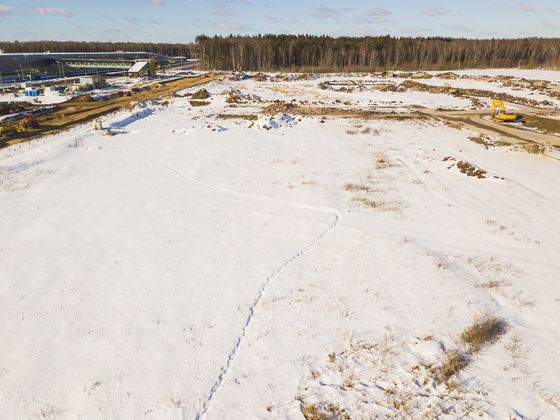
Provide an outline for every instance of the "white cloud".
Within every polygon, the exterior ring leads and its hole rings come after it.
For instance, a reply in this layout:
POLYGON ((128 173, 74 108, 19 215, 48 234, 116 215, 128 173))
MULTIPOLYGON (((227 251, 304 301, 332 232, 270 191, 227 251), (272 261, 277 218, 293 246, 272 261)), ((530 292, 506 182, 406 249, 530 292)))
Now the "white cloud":
POLYGON ((521 6, 521 10, 524 12, 531 12, 529 13, 536 12, 544 12, 549 13, 554 12, 554 8, 553 8, 549 6, 533 6, 526 4, 521 6))
POLYGON ((6 16, 12 13, 12 7, 9 5, 0 4, 0 16, 6 16))
POLYGON ((72 12, 65 9, 60 8, 46 7, 38 7, 34 9, 34 13, 45 16, 48 15, 53 15, 53 14, 68 18, 73 17, 73 13, 72 12))
POLYGON ((445 8, 439 7, 435 7, 424 11, 424 13, 430 17, 444 16, 450 13, 450 10, 445 8))

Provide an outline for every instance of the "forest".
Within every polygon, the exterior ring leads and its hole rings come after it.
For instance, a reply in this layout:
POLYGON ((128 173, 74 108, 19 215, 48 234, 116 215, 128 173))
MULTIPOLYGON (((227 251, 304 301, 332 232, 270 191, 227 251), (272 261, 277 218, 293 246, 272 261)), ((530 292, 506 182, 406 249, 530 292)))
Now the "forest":
POLYGON ((119 42, 85 42, 63 41, 42 41, 20 42, 16 41, 14 42, 0 42, 0 49, 7 53, 40 53, 49 51, 54 53, 67 52, 116 52, 120 51, 131 52, 147 52, 156 53, 169 56, 189 56, 193 53, 194 44, 166 43, 159 43, 119 42))
POLYGON ((560 69, 560 38, 486 39, 460 39, 437 37, 400 38, 388 36, 368 37, 338 37, 305 35, 211 36, 199 35, 194 44, 167 43, 112 42, 35 41, 31 42, 0 42, 0 49, 7 53, 26 52, 112 52, 121 51, 134 52, 139 51, 152 52, 170 56, 199 57, 202 68, 220 70, 254 70, 325 71, 413 70, 417 69, 430 70, 473 68, 498 68, 508 67, 560 69))
POLYGON ((318 71, 342 71, 414 69, 433 70, 471 68, 497 68, 510 67, 559 69, 560 65, 560 38, 490 39, 458 39, 437 37, 425 38, 397 38, 388 36, 372 37, 339 37, 300 35, 228 36, 229 37, 199 35, 196 40, 196 51, 204 66, 209 69, 224 70, 265 70, 318 71))

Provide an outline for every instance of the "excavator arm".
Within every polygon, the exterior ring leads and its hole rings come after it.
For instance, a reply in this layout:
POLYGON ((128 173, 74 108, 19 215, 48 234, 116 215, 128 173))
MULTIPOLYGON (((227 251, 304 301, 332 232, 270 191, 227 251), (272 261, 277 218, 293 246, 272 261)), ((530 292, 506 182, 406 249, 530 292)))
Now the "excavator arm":
POLYGON ((503 102, 499 100, 492 100, 492 109, 493 117, 503 122, 515 122, 520 117, 516 114, 508 114, 505 106, 503 102))
MULTIPOLYGON (((506 108, 503 102, 499 100, 493 100, 492 103, 492 111, 495 116, 496 114, 496 108, 498 108, 504 113, 506 113, 506 108)), ((499 110, 498 113, 500 113, 499 110)))

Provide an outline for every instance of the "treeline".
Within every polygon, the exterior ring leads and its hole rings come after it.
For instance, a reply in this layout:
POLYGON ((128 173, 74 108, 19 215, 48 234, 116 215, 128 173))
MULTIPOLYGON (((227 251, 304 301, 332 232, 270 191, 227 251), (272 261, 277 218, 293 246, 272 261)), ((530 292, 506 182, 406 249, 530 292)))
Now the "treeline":
POLYGON ((58 53, 63 52, 116 52, 120 51, 131 52, 148 52, 171 56, 192 56, 194 45, 192 44, 149 43, 129 42, 88 42, 58 41, 42 41, 20 42, 16 41, 14 42, 0 42, 0 49, 7 53, 40 53, 49 51, 58 53))
POLYGON ((211 37, 201 35, 196 38, 196 47, 199 57, 208 69, 231 70, 355 71, 360 70, 413 70, 417 69, 430 70, 477 68, 521 67, 526 68, 560 68, 560 38, 490 39, 483 40, 443 38, 396 38, 388 36, 374 37, 339 37, 300 35, 283 35, 211 37))

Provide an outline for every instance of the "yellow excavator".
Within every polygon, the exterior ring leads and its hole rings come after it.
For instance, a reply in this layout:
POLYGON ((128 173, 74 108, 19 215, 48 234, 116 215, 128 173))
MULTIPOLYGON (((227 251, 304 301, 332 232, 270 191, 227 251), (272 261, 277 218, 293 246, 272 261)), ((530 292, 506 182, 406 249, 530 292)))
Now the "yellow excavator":
POLYGON ((508 113, 505 106, 503 102, 499 100, 492 100, 492 106, 493 118, 494 118, 503 122, 513 122, 519 120, 519 115, 515 114, 508 113))
POLYGON ((35 116, 31 113, 27 113, 21 121, 17 122, 12 121, 10 122, 0 121, 0 137, 6 137, 14 135, 31 129, 35 129, 39 128, 39 124, 35 116))

